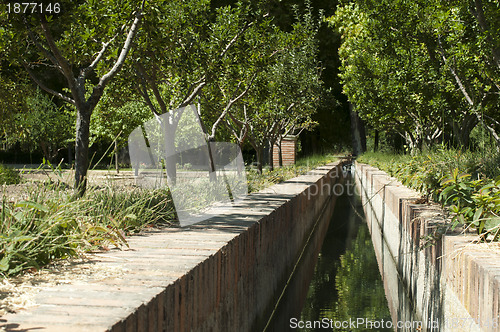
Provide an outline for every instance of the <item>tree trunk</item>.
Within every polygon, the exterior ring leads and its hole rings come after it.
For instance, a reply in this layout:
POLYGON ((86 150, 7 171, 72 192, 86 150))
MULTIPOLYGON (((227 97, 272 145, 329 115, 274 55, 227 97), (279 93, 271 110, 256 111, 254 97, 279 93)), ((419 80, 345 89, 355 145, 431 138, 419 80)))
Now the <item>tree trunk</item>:
POLYGON ((374 146, 373 151, 376 152, 378 151, 379 147, 379 132, 380 131, 376 130, 375 131, 374 146))
POLYGON ((177 176, 176 171, 177 157, 175 145, 175 139, 176 125, 168 123, 169 124, 165 123, 165 127, 162 128, 163 132, 165 136, 165 149, 166 149, 165 153, 166 157, 165 164, 168 185, 175 185, 177 176))
POLYGON ((217 180, 214 156, 213 154, 216 148, 216 143, 214 139, 213 138, 209 138, 207 144, 208 149, 209 167, 209 177, 211 182, 215 182, 217 180))
POLYGON ((40 146, 42 150, 44 157, 48 162, 52 163, 53 161, 51 157, 51 155, 49 151, 48 144, 48 143, 42 140, 40 143, 40 146))
POLYGON ((268 155, 270 170, 273 171, 274 169, 274 162, 273 158, 274 148, 274 143, 271 139, 269 142, 269 157, 268 155))
POLYGON ((460 141, 462 146, 467 148, 469 145, 470 139, 470 135, 475 126, 479 123, 476 117, 472 114, 467 114, 464 119, 462 127, 460 133, 460 141))
POLYGON ((469 146, 470 138, 470 134, 473 129, 478 123, 477 117, 473 114, 467 113, 461 122, 451 119, 453 135, 453 140, 458 147, 463 147, 467 148, 469 146))
POLYGON ((77 191, 78 196, 82 197, 85 193, 87 184, 87 172, 89 164, 89 134, 91 110, 86 108, 78 108, 77 111, 76 134, 75 147, 75 188, 77 191))
POLYGON ((280 139, 279 140, 277 145, 278 149, 278 153, 279 165, 281 167, 283 166, 283 162, 282 147, 282 141, 284 140, 280 139))
POLYGON ((361 154, 366 151, 366 138, 364 126, 362 119, 359 117, 352 104, 349 104, 350 111, 351 125, 351 135, 353 150, 353 155, 356 156, 361 154))
POLYGON ((119 170, 118 153, 118 147, 117 140, 115 140, 114 145, 115 164, 115 168, 118 175, 119 174, 119 170))
POLYGON ((263 150, 261 146, 255 148, 257 157, 257 166, 258 174, 262 174, 263 172, 263 150))
MULTIPOLYGON (((245 170, 244 159, 242 163, 237 162, 237 172, 238 176, 241 176, 245 170)), ((239 149, 239 153, 242 153, 243 149, 243 142, 238 142, 239 149)))
POLYGON ((419 132, 415 132, 415 136, 412 132, 406 131, 404 136, 406 145, 408 151, 412 156, 416 154, 419 149, 421 141, 420 140, 421 136, 419 132))

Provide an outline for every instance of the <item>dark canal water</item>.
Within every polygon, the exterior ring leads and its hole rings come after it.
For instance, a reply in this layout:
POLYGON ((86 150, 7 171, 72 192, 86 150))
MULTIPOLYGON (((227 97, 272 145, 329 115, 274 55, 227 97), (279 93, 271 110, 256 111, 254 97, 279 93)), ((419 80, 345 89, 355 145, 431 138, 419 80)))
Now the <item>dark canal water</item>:
POLYGON ((266 331, 391 331, 386 324, 391 318, 369 231, 364 220, 364 213, 359 197, 345 195, 337 197, 335 208, 319 254, 313 248, 307 249, 280 302, 266 331))

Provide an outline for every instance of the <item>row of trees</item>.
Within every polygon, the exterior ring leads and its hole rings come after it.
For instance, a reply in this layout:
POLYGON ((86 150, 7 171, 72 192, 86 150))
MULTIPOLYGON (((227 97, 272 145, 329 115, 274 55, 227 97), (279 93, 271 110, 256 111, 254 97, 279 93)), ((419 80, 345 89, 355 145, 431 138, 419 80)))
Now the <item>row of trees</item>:
POLYGON ((447 142, 457 146, 468 146, 471 132, 478 124, 487 130, 500 149, 500 115, 499 110, 500 82, 500 7, 497 1, 483 0, 445 0, 441 1, 419 0, 414 1, 368 0, 342 1, 336 13, 328 20, 341 32, 343 43, 338 52, 342 61, 341 74, 345 93, 362 119, 375 130, 396 132, 403 137, 412 151, 437 142, 447 142))
MULTIPOLYGON (((321 69, 317 59, 317 25, 309 5, 303 13, 296 12, 294 24, 286 29, 278 27, 266 1, 241 2, 225 5, 216 1, 200 0, 151 1, 139 0, 76 1, 62 0, 59 12, 31 13, 17 13, 4 10, 0 13, 0 48, 3 107, 1 118, 4 138, 21 139, 8 123, 19 123, 29 113, 29 117, 52 121, 46 122, 49 129, 66 128, 63 132, 70 132, 72 122, 75 126, 75 184, 81 195, 85 192, 91 134, 120 142, 119 138, 126 139, 131 130, 149 118, 195 102, 202 104, 200 115, 208 141, 233 139, 242 145, 248 142, 256 150, 260 167, 262 163, 262 150, 266 144, 279 142, 285 134, 311 127, 314 123, 311 117, 318 105, 322 92, 321 69), (33 89, 23 72, 45 92, 57 98, 53 100, 40 92, 29 98, 25 94, 33 89), (61 106, 61 100, 71 107, 56 107, 54 102, 61 106)), ((62 135, 51 151, 57 151, 58 145, 70 138, 62 135)), ((178 119, 172 118, 170 123, 174 132, 178 119)), ((54 136, 47 128, 41 128, 45 135, 54 136)))

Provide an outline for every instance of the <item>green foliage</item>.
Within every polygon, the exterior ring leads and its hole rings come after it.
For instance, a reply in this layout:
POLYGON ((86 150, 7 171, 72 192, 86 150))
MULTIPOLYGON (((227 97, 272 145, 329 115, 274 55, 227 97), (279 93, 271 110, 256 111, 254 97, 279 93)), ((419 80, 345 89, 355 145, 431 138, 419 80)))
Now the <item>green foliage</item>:
POLYGON ((75 226, 64 222, 54 222, 49 218, 46 217, 49 211, 48 207, 37 202, 29 200, 16 203, 7 203, 5 196, 2 201, 0 241, 0 270, 2 274, 9 275, 17 273, 25 269, 32 268, 37 268, 41 265, 45 264, 54 259, 63 258, 69 255, 74 250, 71 229, 75 226))
POLYGON ((345 93, 360 115, 372 127, 382 131, 387 130, 398 133, 405 138, 410 149, 415 151, 438 141, 451 140, 457 146, 468 146, 470 131, 479 123, 489 130, 500 146, 497 132, 500 128, 498 113, 500 68, 498 38, 496 34, 500 12, 498 5, 491 1, 466 2, 462 1, 421 1, 361 0, 357 1, 342 1, 335 15, 329 19, 342 35, 342 43, 339 52, 341 62, 340 73, 345 93))
POLYGON ((235 73, 231 76, 223 77, 226 85, 219 93, 225 95, 223 99, 228 101, 227 94, 223 90, 237 91, 242 81, 247 82, 249 77, 253 77, 253 81, 250 80, 250 90, 229 111, 229 116, 225 116, 225 123, 240 145, 246 140, 257 152, 257 161, 260 165, 264 163, 262 151, 267 144, 281 143, 282 138, 289 134, 297 134, 304 130, 310 130, 317 124, 311 119, 320 104, 320 96, 325 92, 321 78, 321 64, 317 62, 318 50, 318 42, 316 38, 320 24, 314 20, 313 9, 306 0, 306 10, 302 13, 297 13, 291 31, 284 31, 280 30, 270 22, 264 22, 258 27, 251 27, 245 35, 245 42, 251 44, 253 57, 241 66, 240 73, 235 73))
MULTIPOLYGON (((27 95, 31 94, 33 89, 27 83, 26 75, 21 72, 10 67, 2 62, 0 62, 0 137, 3 138, 6 133, 15 123, 15 116, 20 110, 18 105, 23 105, 25 99, 27 95)), ((0 59, 4 56, 0 45, 0 59)))
POLYGON ((438 201, 447 206, 453 215, 453 228, 460 224, 475 229, 477 233, 484 240, 497 241, 500 237, 500 176, 495 180, 485 179, 471 180, 470 174, 460 174, 458 169, 454 169, 448 177, 445 177, 441 183, 441 188, 437 190, 438 195, 438 201))
POLYGON ((421 192, 427 197, 447 207, 453 218, 453 228, 460 225, 473 229, 480 235, 483 240, 498 240, 500 233, 500 169, 498 165, 499 154, 485 156, 480 152, 438 149, 438 150, 413 156, 376 153, 366 153, 357 160, 361 162, 370 164, 388 172, 392 176, 394 176, 405 185, 421 192))
MULTIPOLYGON (((102 50, 103 42, 110 42, 104 60, 98 64, 96 70, 100 73, 108 71, 117 57, 126 35, 122 26, 130 22, 131 14, 140 5, 140 1, 119 1, 115 0, 103 1, 78 1, 60 0, 61 8, 60 13, 45 17, 49 24, 50 32, 55 39, 62 56, 71 61, 75 68, 81 68, 92 63, 97 53, 102 50)), ((39 42, 45 41, 44 34, 40 25, 40 15, 22 15, 2 10, 0 17, 2 24, 5 49, 7 54, 15 65, 20 65, 19 61, 23 60, 27 62, 39 60, 37 66, 49 64, 43 51, 32 44, 27 43, 29 31, 27 30, 28 26, 34 34, 40 36, 39 42), (22 54, 22 60, 16 57, 22 54)))
POLYGON ((231 34, 241 28, 243 19, 238 10, 227 8, 217 13, 213 12, 210 7, 210 1, 205 0, 169 1, 156 1, 148 3, 149 9, 143 19, 142 31, 138 36, 137 45, 133 51, 132 67, 126 68, 128 77, 133 77, 136 83, 141 84, 141 93, 145 99, 151 99, 150 107, 155 108, 156 113, 161 114, 178 107, 200 82, 206 79, 206 75, 215 76, 223 60, 220 56, 221 51, 226 43, 232 38, 231 34))
POLYGON ((25 109, 14 115, 14 120, 11 126, 5 130, 8 143, 14 143, 19 142, 25 150, 33 151, 36 147, 40 148, 44 155, 45 159, 52 160, 57 156, 57 152, 69 144, 74 133, 74 123, 75 119, 74 112, 70 111, 63 107, 59 108, 55 105, 51 97, 37 89, 34 94, 26 97, 24 103, 25 109))
POLYGON ((8 168, 0 164, 0 185, 6 184, 7 185, 16 184, 20 183, 21 179, 20 175, 18 171, 14 169, 8 168))
MULTIPOLYGON (((145 104, 141 101, 131 100, 125 96, 115 96, 110 90, 106 90, 103 95, 101 101, 97 106, 91 119, 91 131, 92 137, 91 142, 98 140, 104 141, 110 143, 116 139, 119 147, 126 144, 128 137, 133 130, 151 118, 152 114, 145 104)), ((114 87, 113 83, 110 88, 114 87)))
POLYGON ((67 258, 88 251, 99 249, 105 249, 110 245, 118 246, 127 245, 125 235, 138 231, 146 225, 158 223, 172 223, 174 219, 174 209, 169 192, 165 190, 147 191, 117 191, 107 188, 100 190, 90 190, 85 198, 74 200, 61 187, 45 186, 30 192, 26 200, 11 203, 3 196, 0 214, 0 275, 12 275, 31 268, 37 269, 55 260, 67 258))
POLYGON ((302 175, 315 168, 325 165, 334 161, 338 160, 338 157, 331 154, 325 155, 314 155, 297 160, 295 165, 279 167, 271 171, 265 168, 263 174, 259 174, 257 170, 252 168, 247 171, 248 192, 255 192, 275 184, 280 183, 296 176, 302 175))

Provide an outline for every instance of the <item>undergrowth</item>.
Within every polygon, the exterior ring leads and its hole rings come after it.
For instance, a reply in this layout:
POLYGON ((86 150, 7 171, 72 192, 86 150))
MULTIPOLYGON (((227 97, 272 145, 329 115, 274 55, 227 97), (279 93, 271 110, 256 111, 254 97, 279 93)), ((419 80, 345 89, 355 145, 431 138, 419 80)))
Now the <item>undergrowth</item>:
POLYGON ((298 159, 295 165, 279 167, 275 168, 274 170, 264 169, 262 174, 258 174, 257 170, 253 169, 247 170, 247 174, 248 192, 255 192, 261 190, 270 186, 287 180, 297 176, 302 175, 313 169, 331 162, 338 160, 338 157, 332 154, 327 154, 325 155, 314 155, 298 159))
POLYGON ((482 240, 489 241, 498 241, 500 237, 500 154, 458 150, 441 148, 414 156, 379 153, 366 153, 358 158, 359 162, 366 163, 384 170, 407 186, 419 191, 428 199, 432 199, 448 209, 452 217, 452 228, 461 225, 476 231, 482 240))
POLYGON ((138 231, 145 225, 174 220, 174 210, 168 190, 147 191, 143 190, 125 191, 115 191, 109 188, 99 190, 91 189, 84 198, 76 199, 63 190, 52 190, 46 186, 39 186, 24 200, 10 203, 4 195, 0 208, 0 273, 5 276, 13 275, 25 270, 37 269, 55 260, 67 258, 98 249, 107 250, 110 245, 119 247, 128 244, 124 236, 138 231))
POLYGON ((0 164, 0 185, 7 185, 16 184, 20 183, 21 179, 20 175, 18 171, 14 169, 8 168, 0 164))

